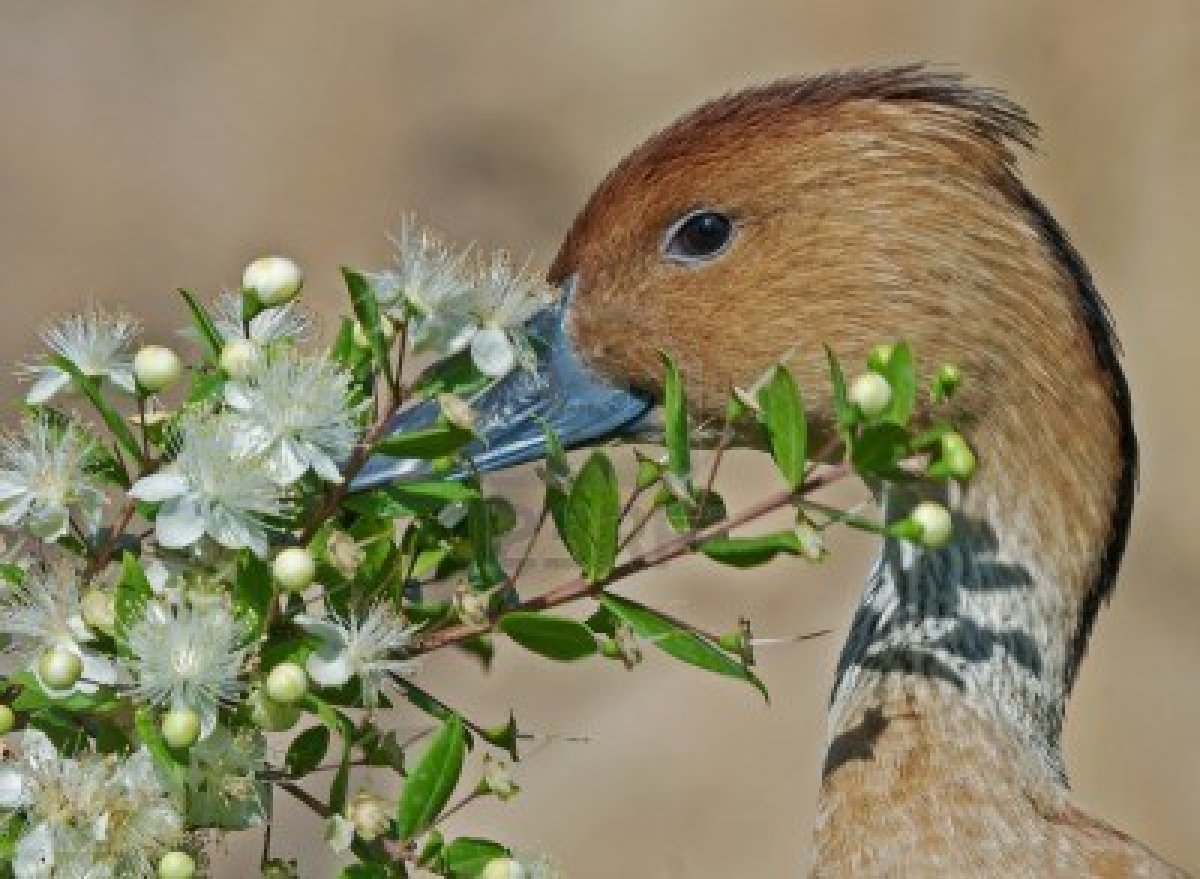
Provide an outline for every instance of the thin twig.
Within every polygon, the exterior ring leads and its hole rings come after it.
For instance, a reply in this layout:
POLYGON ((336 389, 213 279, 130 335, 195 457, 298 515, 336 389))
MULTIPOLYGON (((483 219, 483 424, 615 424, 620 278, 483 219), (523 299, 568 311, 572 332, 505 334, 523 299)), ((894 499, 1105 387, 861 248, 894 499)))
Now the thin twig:
MULTIPOLYGON (((613 584, 648 569, 682 556, 708 539, 725 535, 730 531, 793 503, 805 494, 822 488, 845 477, 853 471, 845 462, 813 473, 799 489, 778 492, 748 508, 738 515, 705 528, 697 529, 669 540, 644 553, 616 566, 608 577, 594 583, 581 576, 570 579, 542 594, 522 602, 511 610, 527 612, 544 610, 597 594, 613 584)), ((482 622, 461 624, 430 632, 415 646, 410 655, 423 654, 485 634, 493 630, 500 615, 482 622)))

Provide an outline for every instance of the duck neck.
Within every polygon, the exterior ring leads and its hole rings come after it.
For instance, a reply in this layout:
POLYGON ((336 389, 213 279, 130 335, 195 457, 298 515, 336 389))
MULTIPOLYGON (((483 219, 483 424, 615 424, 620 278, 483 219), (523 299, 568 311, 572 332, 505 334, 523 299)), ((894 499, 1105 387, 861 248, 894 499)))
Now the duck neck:
MULTIPOLYGON (((1032 763, 1052 778, 1065 781, 1059 743, 1066 699, 1075 662, 1073 634, 1080 624, 1075 587, 1064 579, 1068 575, 1037 549, 1045 543, 1029 532, 1036 520, 1021 497, 949 486, 937 499, 949 505, 955 517, 955 539, 936 551, 888 538, 869 578, 840 661, 831 714, 833 737, 860 723, 869 712, 883 710, 900 698, 907 710, 970 711, 1032 759, 1032 763)), ((880 493, 887 520, 901 519, 920 498, 907 489, 889 486, 880 493)))

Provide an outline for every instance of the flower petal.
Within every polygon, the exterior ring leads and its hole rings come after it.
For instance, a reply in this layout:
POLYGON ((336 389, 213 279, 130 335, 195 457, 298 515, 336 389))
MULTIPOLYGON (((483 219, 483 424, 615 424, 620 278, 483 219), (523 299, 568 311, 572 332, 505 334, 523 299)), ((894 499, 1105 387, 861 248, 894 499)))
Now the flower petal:
POLYGON ((53 833, 49 823, 44 822, 23 834, 16 846, 12 863, 13 872, 16 879, 49 879, 53 875, 55 860, 53 833))
POLYGON ((170 473, 159 473, 139 479, 129 490, 129 495, 136 499, 151 502, 161 502, 182 495, 188 491, 189 483, 182 475, 170 473))
POLYGON ((47 402, 70 383, 70 375, 56 367, 45 367, 40 369, 38 377, 28 391, 26 395, 26 402, 31 405, 40 405, 47 402))
POLYGON ((472 358, 475 364, 484 374, 495 377, 501 377, 508 374, 516 364, 516 353, 506 333, 501 329, 494 327, 484 327, 472 338, 470 347, 472 358))
POLYGON ((160 544, 170 548, 179 548, 191 546, 201 539, 205 531, 205 524, 201 507, 198 501, 187 496, 168 499, 159 511, 155 523, 156 535, 160 544))
POLYGON ((354 669, 348 651, 343 650, 335 653, 314 653, 309 656, 306 663, 306 670, 310 678, 320 686, 334 688, 342 686, 348 682, 354 674, 354 669))

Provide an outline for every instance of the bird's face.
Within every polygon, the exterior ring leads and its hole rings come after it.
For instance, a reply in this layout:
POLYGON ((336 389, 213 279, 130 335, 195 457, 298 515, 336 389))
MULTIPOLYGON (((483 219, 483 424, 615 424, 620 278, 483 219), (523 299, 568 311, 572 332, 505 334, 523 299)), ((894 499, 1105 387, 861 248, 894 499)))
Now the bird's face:
POLYGON ((551 268, 550 279, 571 292, 566 329, 583 362, 599 376, 655 397, 660 389, 660 349, 671 353, 681 365, 693 407, 709 417, 721 412, 732 385, 747 386, 775 362, 786 360, 810 395, 811 416, 818 427, 830 421, 825 345, 832 347, 850 368, 863 365, 871 346, 904 337, 929 359, 950 358, 965 368, 982 367, 980 353, 996 347, 983 318, 1006 310, 995 298, 1007 277, 1044 271, 1035 241, 1022 233, 1005 189, 1010 155, 1002 140, 984 136, 968 113, 914 102, 853 101, 834 105, 794 105, 780 89, 767 89, 727 98, 683 118, 636 150, 600 185, 576 220, 551 268))

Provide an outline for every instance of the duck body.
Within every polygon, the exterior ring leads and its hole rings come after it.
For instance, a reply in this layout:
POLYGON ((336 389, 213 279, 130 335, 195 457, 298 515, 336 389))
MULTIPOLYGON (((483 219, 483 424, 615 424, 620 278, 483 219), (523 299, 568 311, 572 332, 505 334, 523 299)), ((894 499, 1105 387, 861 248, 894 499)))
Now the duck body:
MULTIPOLYGON (((956 538, 940 551, 887 541, 865 590, 837 670, 811 868, 814 876, 1183 876, 1140 844, 1073 805, 1059 746, 1063 713, 1097 613, 1113 587, 1129 527, 1137 472, 1137 448, 1128 393, 1107 311, 1082 260, 1054 219, 1018 178, 1015 153, 1036 135, 1024 111, 997 93, 914 65, 786 81, 717 99, 682 118, 636 149, 603 181, 577 218, 550 272, 572 290, 565 326, 583 362, 600 377, 653 396, 659 393, 659 348, 679 360, 697 416, 718 417, 730 385, 745 385, 783 356, 809 392, 810 418, 818 433, 833 423, 821 345, 829 344, 846 363, 863 363, 873 344, 897 338, 910 340, 925 364, 956 363, 966 377, 960 403, 976 419, 969 433, 982 467, 969 487, 932 490, 954 510, 956 538), (728 244, 708 255, 703 237, 676 249, 682 229, 706 211, 732 224, 728 244)), ((910 489, 878 487, 887 516, 901 516, 922 497, 910 489)))

